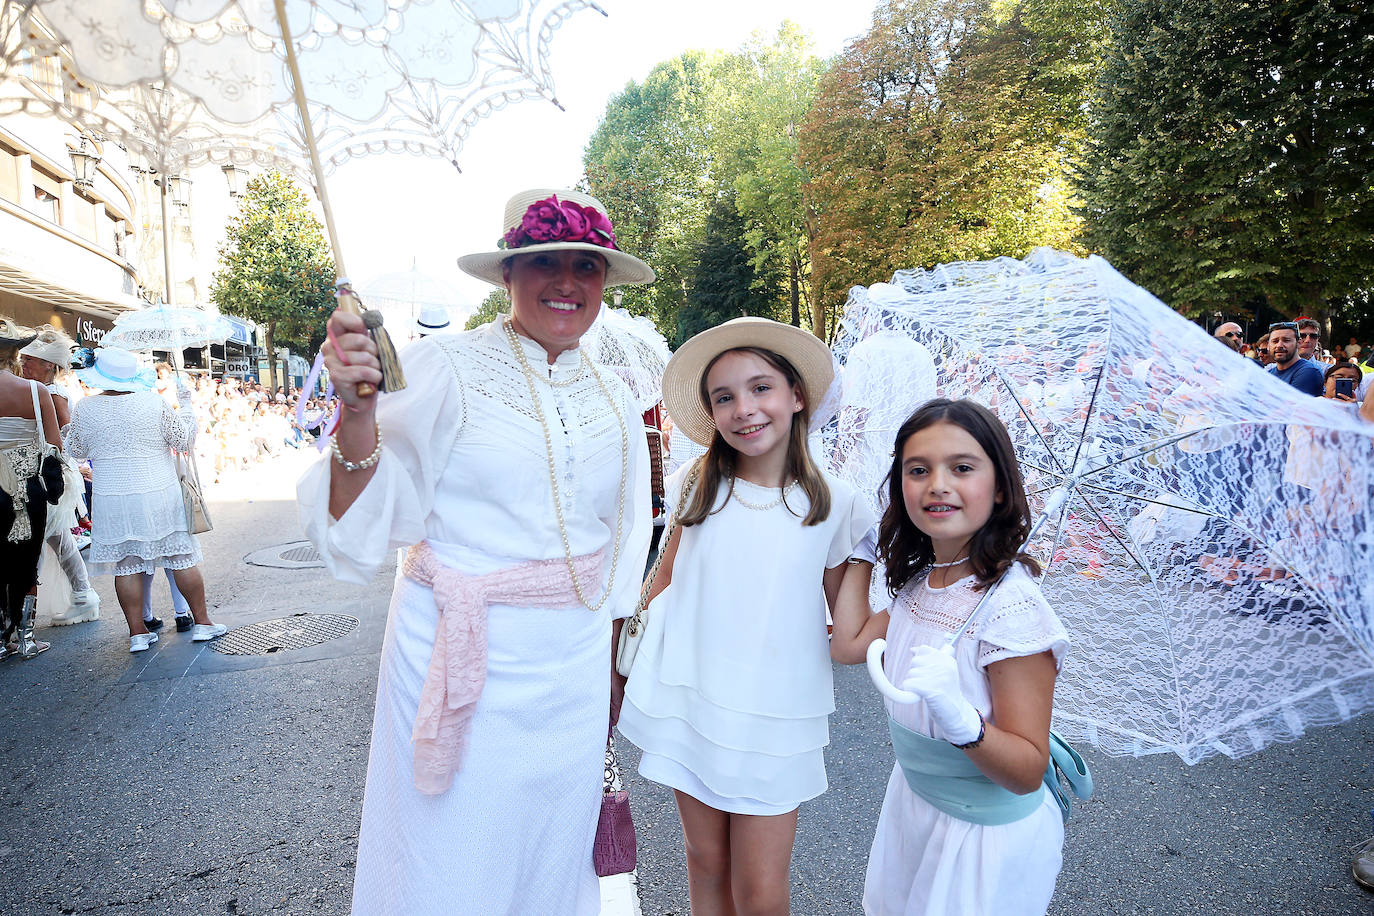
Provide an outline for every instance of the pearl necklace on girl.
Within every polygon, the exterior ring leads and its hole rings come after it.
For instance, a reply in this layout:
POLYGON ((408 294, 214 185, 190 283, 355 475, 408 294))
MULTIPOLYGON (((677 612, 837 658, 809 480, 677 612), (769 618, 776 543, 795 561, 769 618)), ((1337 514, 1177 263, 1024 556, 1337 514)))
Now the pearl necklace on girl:
POLYGON ((732 480, 731 491, 734 498, 744 507, 756 511, 767 511, 781 504, 789 493, 795 489, 797 485, 796 480, 785 487, 779 489, 779 495, 773 500, 765 504, 757 504, 749 502, 736 490, 732 480))
POLYGON ((969 557, 964 557, 954 561, 943 563, 931 563, 929 567, 933 569, 948 568, 959 565, 969 560, 969 557))

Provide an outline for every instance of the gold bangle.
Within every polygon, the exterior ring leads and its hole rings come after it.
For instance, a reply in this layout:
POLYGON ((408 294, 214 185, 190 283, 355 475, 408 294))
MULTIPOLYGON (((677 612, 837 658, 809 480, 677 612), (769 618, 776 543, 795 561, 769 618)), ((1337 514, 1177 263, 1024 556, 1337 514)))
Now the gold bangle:
POLYGON ((337 439, 337 434, 331 437, 331 450, 335 459, 347 472, 351 472, 370 468, 377 464, 381 454, 383 443, 383 437, 379 424, 374 423, 376 430, 376 446, 371 454, 359 462, 353 462, 345 458, 340 449, 337 439))

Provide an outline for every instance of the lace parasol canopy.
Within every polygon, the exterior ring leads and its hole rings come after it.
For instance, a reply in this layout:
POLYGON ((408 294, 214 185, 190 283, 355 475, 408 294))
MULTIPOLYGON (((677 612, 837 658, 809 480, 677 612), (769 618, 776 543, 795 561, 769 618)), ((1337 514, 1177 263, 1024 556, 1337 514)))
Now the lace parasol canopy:
POLYGON ((1067 627, 1073 644, 1054 697, 1056 730, 1120 756, 1173 752, 1189 763, 1220 754, 1238 757, 1374 709, 1374 428, 1347 405, 1302 394, 1227 348, 1095 257, 1086 260, 1042 248, 1023 261, 1001 259, 896 273, 891 283, 852 290, 835 348, 845 366, 841 412, 825 433, 831 469, 857 484, 877 505, 899 425, 931 397, 971 398, 991 408, 1010 429, 1036 514, 1063 488, 1068 498, 1030 548, 1047 567, 1043 590, 1067 627))

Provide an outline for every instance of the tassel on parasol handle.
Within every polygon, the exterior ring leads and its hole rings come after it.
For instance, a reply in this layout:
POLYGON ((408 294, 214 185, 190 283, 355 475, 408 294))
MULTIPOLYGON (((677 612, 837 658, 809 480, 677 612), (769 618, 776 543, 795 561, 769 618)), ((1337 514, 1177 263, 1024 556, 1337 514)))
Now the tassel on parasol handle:
MULTIPOLYGON (((338 276, 335 293, 338 308, 360 315, 377 345, 382 378, 380 390, 390 392, 399 391, 407 386, 396 349, 384 327, 381 312, 365 309, 346 276, 338 236, 301 77, 294 44, 288 22, 284 0, 274 0, 276 16, 282 37, 296 104, 310 158, 317 195, 321 203, 338 276)), ((358 394, 363 397, 371 396, 377 390, 367 382, 357 385, 358 394)))

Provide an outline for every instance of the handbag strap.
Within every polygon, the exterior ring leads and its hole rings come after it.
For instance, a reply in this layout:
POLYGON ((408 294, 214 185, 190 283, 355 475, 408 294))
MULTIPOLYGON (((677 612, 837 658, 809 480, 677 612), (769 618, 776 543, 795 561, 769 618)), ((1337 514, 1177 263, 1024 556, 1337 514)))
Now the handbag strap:
POLYGON ((30 386, 37 431, 37 437, 41 448, 48 446, 40 403, 38 395, 38 383, 29 379, 30 386))
POLYGON ((700 476, 702 464, 705 460, 703 455, 693 466, 683 481, 678 504, 670 517, 667 528, 660 542, 660 548, 653 564, 644 582, 635 613, 626 624, 632 634, 637 633, 643 625, 643 616, 649 602, 649 596, 672 538, 678 528, 678 519, 684 509, 691 490, 700 476))

